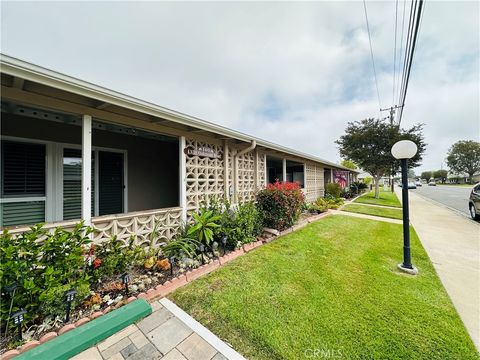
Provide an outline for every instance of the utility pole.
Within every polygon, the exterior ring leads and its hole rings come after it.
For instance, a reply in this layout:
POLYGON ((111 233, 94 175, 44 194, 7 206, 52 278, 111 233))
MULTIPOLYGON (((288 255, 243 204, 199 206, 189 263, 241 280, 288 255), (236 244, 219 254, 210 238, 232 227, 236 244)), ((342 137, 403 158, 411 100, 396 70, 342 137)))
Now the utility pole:
MULTIPOLYGON (((389 117, 390 125, 393 126, 394 122, 394 120, 395 110, 401 107, 396 105, 394 106, 389 107, 391 108, 380 109, 380 111, 389 111, 389 117)), ((392 194, 394 191, 394 183, 393 179, 395 172, 394 173, 394 169, 392 166, 391 173, 391 188, 392 194)))

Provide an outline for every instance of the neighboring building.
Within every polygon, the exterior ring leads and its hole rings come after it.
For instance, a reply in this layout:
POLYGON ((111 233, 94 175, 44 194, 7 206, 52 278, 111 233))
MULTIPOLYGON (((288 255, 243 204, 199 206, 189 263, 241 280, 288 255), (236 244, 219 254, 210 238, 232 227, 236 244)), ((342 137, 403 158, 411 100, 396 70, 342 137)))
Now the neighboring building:
POLYGON ((134 235, 138 243, 147 242, 157 222, 161 223, 159 238, 168 239, 174 235, 182 222, 186 221, 188 211, 198 209, 202 202, 214 197, 226 197, 233 203, 253 199, 256 191, 275 179, 300 182, 308 202, 324 195, 325 182, 333 181, 334 171, 343 171, 349 180, 355 172, 334 163, 281 146, 79 80, 17 59, 1 55, 1 172, 0 227, 7 227, 13 232, 25 231, 27 225, 45 221, 48 227, 62 226, 68 228, 82 219, 95 227, 94 240, 98 242, 115 234, 123 241, 134 235))

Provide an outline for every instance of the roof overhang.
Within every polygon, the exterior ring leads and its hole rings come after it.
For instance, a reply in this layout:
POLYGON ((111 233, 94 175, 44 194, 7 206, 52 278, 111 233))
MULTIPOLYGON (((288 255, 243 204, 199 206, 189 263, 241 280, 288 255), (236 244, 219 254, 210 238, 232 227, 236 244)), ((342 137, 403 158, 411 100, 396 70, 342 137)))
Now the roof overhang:
POLYGON ((347 168, 333 162, 258 138, 179 112, 130 96, 48 69, 0 53, 0 72, 14 77, 17 82, 30 81, 75 94, 91 98, 99 101, 99 108, 104 108, 111 104, 169 121, 198 129, 204 131, 216 134, 221 137, 236 139, 245 142, 256 141, 256 145, 323 164, 334 168, 348 170, 354 172, 358 171, 347 168))

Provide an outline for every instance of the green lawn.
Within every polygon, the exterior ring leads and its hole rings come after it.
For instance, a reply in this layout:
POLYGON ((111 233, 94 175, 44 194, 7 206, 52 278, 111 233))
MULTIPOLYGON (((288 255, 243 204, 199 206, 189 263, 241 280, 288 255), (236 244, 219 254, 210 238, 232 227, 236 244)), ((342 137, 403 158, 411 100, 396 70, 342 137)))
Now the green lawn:
POLYGON ((421 273, 415 277, 397 272, 396 266, 402 259, 402 225, 336 215, 332 215, 242 256, 224 267, 178 290, 169 296, 175 302, 199 321, 249 359, 294 359, 313 358, 311 354, 335 354, 328 358, 355 359, 479 359, 474 346, 449 299, 416 235, 412 236, 413 261, 421 273))
POLYGON ((396 207, 401 207, 401 204, 395 194, 390 191, 385 191, 381 190, 379 194, 379 199, 375 199, 374 193, 376 192, 372 191, 356 199, 354 202, 359 203, 364 203, 376 205, 380 205, 396 207))
POLYGON ((357 204, 352 203, 345 205, 342 209, 342 211, 357 213, 377 216, 396 219, 402 219, 402 209, 398 209, 381 207, 376 207, 357 204))

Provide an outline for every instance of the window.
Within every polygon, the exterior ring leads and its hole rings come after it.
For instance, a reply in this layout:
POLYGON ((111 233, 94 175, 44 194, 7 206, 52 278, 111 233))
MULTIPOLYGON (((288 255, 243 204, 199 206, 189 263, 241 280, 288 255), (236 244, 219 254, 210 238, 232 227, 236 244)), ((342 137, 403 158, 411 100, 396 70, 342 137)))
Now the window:
POLYGON ((45 221, 46 169, 46 146, 42 144, 29 143, 25 142, 1 141, 1 169, 2 173, 1 184, 0 215, 0 226, 7 226, 29 224, 45 221))

